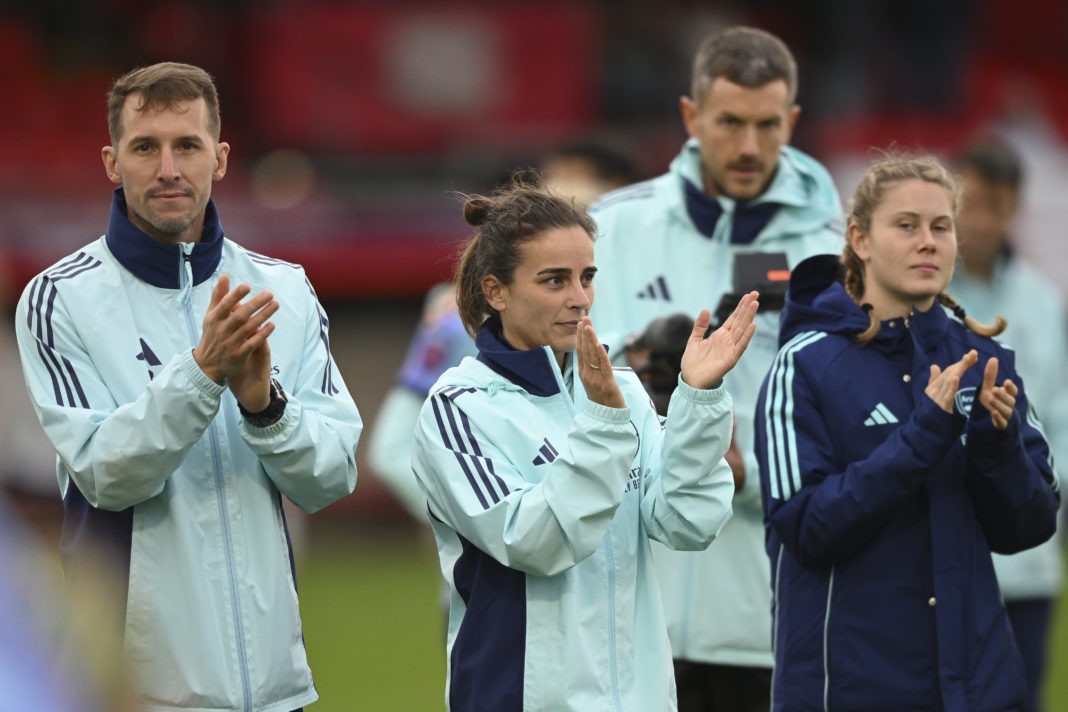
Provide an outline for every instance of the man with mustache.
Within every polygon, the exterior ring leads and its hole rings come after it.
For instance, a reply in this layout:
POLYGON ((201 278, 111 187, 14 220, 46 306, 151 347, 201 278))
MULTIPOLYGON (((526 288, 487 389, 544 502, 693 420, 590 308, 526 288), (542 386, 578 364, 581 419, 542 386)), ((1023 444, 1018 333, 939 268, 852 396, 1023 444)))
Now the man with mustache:
POLYGON ((788 48, 777 37, 758 29, 738 27, 705 39, 694 58, 691 95, 680 99, 681 118, 690 137, 665 175, 610 193, 591 207, 597 226, 598 298, 590 316, 615 361, 622 362, 627 335, 640 333, 651 320, 676 312, 695 313, 702 307, 715 308, 725 295, 758 288, 763 296, 757 331, 745 359, 726 378, 736 405, 734 439, 727 457, 735 474, 734 516, 707 551, 684 553, 653 547, 675 661, 680 712, 768 709, 772 660, 770 571, 766 559, 757 467, 753 449, 753 413, 760 385, 777 351, 778 316, 765 299, 767 282, 782 281, 785 269, 814 254, 842 252, 842 205, 828 172, 816 160, 787 145, 798 117, 796 64, 788 48), (734 258, 741 253, 778 253, 781 274, 763 274, 756 284, 735 284, 734 258))

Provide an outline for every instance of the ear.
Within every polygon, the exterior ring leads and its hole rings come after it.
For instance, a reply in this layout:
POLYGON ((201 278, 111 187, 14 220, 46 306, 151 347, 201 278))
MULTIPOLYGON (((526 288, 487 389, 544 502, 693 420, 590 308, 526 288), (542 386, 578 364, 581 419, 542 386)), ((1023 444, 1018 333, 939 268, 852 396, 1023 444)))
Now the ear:
POLYGON ((698 111, 697 103, 691 98, 687 96, 682 96, 679 100, 679 109, 682 120, 687 133, 691 137, 696 137, 696 122, 698 111))
POLYGON ((228 163, 228 155, 230 147, 227 142, 219 142, 216 147, 216 166, 213 175, 213 181, 220 181, 225 175, 228 163))
POLYGON ((847 240, 859 259, 863 262, 870 260, 870 253, 867 236, 856 223, 850 222, 848 226, 847 235, 847 240))
POLYGON ((794 129, 801 113, 801 107, 795 104, 789 109, 786 126, 786 134, 784 143, 789 143, 791 139, 794 129))
POLYGON ((122 178, 117 168, 117 155, 115 149, 109 145, 101 148, 101 155, 106 174, 109 180, 117 185, 122 185, 122 178))
POLYGON ((483 294, 486 299, 489 306, 499 312, 503 312, 507 306, 506 291, 506 286, 494 275, 487 275, 483 277, 481 284, 483 294))

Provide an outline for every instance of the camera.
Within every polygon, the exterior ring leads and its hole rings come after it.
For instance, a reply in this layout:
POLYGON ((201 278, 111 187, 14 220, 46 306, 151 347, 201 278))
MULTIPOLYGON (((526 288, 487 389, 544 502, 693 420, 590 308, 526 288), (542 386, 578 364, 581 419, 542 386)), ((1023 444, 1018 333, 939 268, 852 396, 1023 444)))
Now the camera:
POLYGON ((733 290, 723 295, 713 315, 709 332, 723 323, 733 311, 744 294, 755 290, 759 292, 760 312, 780 312, 784 307, 790 272, 785 252, 743 252, 734 254, 733 277, 733 290))

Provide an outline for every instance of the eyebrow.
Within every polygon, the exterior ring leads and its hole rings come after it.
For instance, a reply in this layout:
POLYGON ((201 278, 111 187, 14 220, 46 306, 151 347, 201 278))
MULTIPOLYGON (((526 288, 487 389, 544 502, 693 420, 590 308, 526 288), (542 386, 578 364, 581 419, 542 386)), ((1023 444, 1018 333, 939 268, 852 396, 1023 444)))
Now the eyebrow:
MULTIPOLYGON (((917 219, 921 218, 920 214, 912 211, 903 210, 896 212, 891 215, 891 218, 908 217, 917 219)), ((948 219, 952 219, 952 216, 948 214, 941 214, 933 216, 932 220, 948 219)))
MULTIPOLYGON (((541 276, 544 275, 564 275, 569 274, 573 271, 569 268, 561 267, 550 267, 539 271, 537 275, 541 276)), ((582 272, 590 272, 597 273, 597 268, 592 266, 583 269, 582 272)))
MULTIPOLYGON (((137 135, 129 138, 125 143, 130 144, 136 144, 144 142, 155 143, 160 143, 159 137, 151 135, 137 135)), ((174 139, 175 142, 190 142, 203 143, 203 139, 195 134, 179 136, 174 139)))

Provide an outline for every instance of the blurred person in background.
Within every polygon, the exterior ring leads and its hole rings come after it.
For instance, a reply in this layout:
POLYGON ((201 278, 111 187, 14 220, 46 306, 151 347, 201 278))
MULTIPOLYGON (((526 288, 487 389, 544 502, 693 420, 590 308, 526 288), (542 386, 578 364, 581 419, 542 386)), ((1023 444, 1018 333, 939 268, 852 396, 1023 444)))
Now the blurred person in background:
MULTIPOLYGON (((756 28, 735 27, 708 37, 694 56, 691 95, 680 99, 681 116, 689 138, 665 175, 606 195, 590 208, 600 235, 597 245, 600 297, 591 315, 615 362, 623 362, 627 335, 641 332, 651 320, 681 311, 688 314, 759 286, 734 283, 736 254, 765 253, 785 271, 809 255, 840 252, 842 207, 830 175, 818 161, 787 145, 798 117, 796 64, 788 48, 777 37, 756 28)), ((712 547, 696 554, 653 547, 674 656, 680 711, 720 712, 768 709, 771 680, 771 593, 753 438, 753 410, 761 383, 777 351, 778 307, 763 297, 757 332, 747 357, 727 377, 727 386, 736 401, 734 438, 728 457, 736 479, 735 514, 712 547)))
POLYGON ((126 685, 118 626, 113 623, 119 612, 111 602, 121 591, 103 561, 93 577, 82 578, 80 588, 64 592, 55 555, 23 522, 19 514, 0 491, 0 569, 4 574, 0 579, 0 709, 40 712, 133 712, 136 708, 126 685))
POLYGON ((244 250, 225 236, 210 188, 226 174, 229 145, 220 141, 219 100, 212 78, 199 67, 167 62, 137 69, 117 79, 107 97, 110 144, 101 150, 105 173, 116 185, 105 235, 33 278, 17 303, 16 328, 24 375, 38 418, 58 455, 58 471, 65 516, 61 546, 65 582, 75 589, 98 572, 101 549, 123 584, 123 595, 113 597, 133 692, 142 706, 156 710, 294 710, 318 699, 304 647, 293 565, 281 502, 284 495, 307 511, 317 510, 352 492, 356 478, 355 450, 363 423, 330 355, 326 317, 301 267, 244 250))
MULTIPOLYGON (((1068 357, 1068 318, 1057 287, 1018 257, 1013 248, 1012 231, 1020 206, 1024 172, 1021 158, 1009 143, 993 137, 979 139, 962 146, 951 160, 963 183, 963 201, 958 224, 960 263, 950 286, 954 295, 975 319, 989 323, 1002 316, 1008 324, 999 339, 1017 352, 1017 368, 1028 384, 1031 402, 1045 428, 1062 484, 1067 484, 1065 467, 1068 462, 1068 382, 1064 363, 1068 357)), ((1011 556, 994 555, 994 565, 1027 674, 1029 697, 1027 711, 1039 709, 1054 602, 1059 597, 1063 579, 1063 551, 1057 534, 1046 543, 1011 556)))
POLYGON ((846 246, 840 257, 819 255, 800 263, 791 276, 780 339, 782 347, 759 395, 755 430, 774 589, 774 710, 823 710, 990 712, 1021 709, 1027 696, 1024 671, 994 573, 991 552, 1014 553, 1046 541, 1055 531, 1059 494, 1050 451, 1015 364, 1014 351, 995 340, 1005 324, 981 325, 947 292, 957 255, 956 219, 962 194, 954 175, 933 158, 890 155, 874 163, 861 177, 851 202, 846 246))
POLYGON ((641 174, 630 152, 606 139, 589 137, 575 139, 561 143, 550 149, 542 158, 539 169, 548 189, 560 195, 574 197, 582 206, 587 207, 603 194, 635 182, 641 178, 641 174))
POLYGON ((421 317, 398 374, 396 382, 376 414, 369 443, 368 461, 373 471, 385 482, 399 502, 417 522, 427 523, 426 500, 411 470, 411 454, 412 440, 419 413, 431 387, 446 369, 459 364, 464 357, 477 352, 473 341, 466 331, 458 312, 454 285, 449 281, 434 286, 427 294, 421 317))
POLYGON ((705 337, 711 314, 703 309, 691 333, 665 431, 641 384, 630 371, 614 369, 587 316, 594 294, 594 225, 583 208, 521 179, 489 197, 471 196, 464 203, 464 217, 476 229, 457 270, 457 301, 465 326, 475 338, 479 353, 439 378, 420 414, 413 452, 413 469, 427 497, 442 571, 451 588, 446 701, 451 711, 626 709, 648 712, 676 710, 670 651, 650 559, 649 539, 684 548, 706 547, 729 517, 733 475, 722 458, 730 441, 731 399, 722 386, 723 375, 737 362, 752 336, 757 294, 746 294, 724 326, 705 337))

